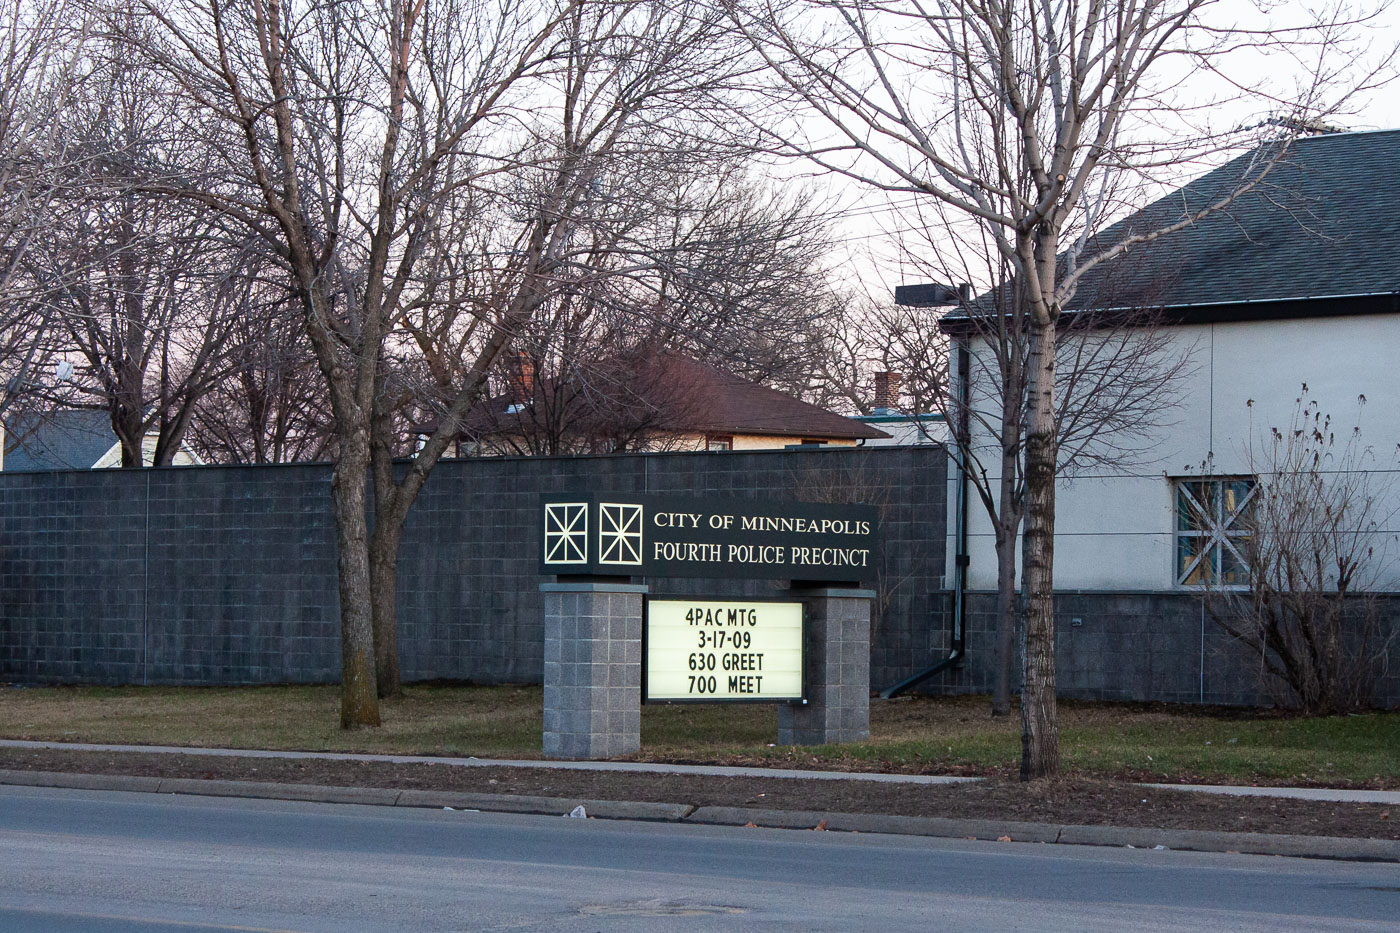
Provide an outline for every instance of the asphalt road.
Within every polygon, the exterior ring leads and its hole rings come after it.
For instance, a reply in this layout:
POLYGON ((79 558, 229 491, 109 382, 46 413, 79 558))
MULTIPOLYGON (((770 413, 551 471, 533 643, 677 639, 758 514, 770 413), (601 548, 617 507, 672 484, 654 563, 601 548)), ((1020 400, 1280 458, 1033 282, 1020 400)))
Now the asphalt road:
POLYGON ((1400 929, 1400 866, 1227 855, 620 822, 271 801, 0 787, 0 931, 71 933, 146 931, 256 931, 637 930, 782 930, 1287 931, 1400 929))

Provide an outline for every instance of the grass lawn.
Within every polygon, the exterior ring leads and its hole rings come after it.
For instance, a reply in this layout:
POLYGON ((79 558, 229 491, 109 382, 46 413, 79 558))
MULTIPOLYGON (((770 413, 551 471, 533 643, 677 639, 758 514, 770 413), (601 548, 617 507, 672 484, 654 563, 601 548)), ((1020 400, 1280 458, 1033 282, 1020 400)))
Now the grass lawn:
MULTIPOLYGON (((409 687, 404 698, 383 705, 384 727, 352 732, 339 731, 337 687, 274 687, 232 688, 13 688, 0 690, 0 737, 59 741, 465 755, 494 758, 534 758, 540 755, 540 687, 409 687)), ((1087 775, 1210 782, 1331 784, 1400 787, 1400 712, 1321 718, 1291 718, 1271 714, 1156 705, 1061 703, 1062 753, 1067 770, 1087 775)), ((1019 720, 992 720, 986 697, 912 698, 872 702, 872 739, 869 743, 813 748, 776 747, 776 709, 763 706, 648 706, 643 709, 643 758, 672 761, 715 762, 948 773, 995 773, 1013 770, 1019 757, 1019 720)))

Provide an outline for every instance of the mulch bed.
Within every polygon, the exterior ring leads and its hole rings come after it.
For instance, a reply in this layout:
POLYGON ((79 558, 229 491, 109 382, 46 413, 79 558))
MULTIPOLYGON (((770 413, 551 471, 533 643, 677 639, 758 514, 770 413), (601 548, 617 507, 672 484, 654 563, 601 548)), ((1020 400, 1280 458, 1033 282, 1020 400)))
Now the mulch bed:
POLYGON ((733 778, 687 775, 318 760, 246 759, 191 755, 0 749, 0 769, 394 788, 763 808, 1095 825, 1317 835, 1400 840, 1400 807, 1252 797, 1231 797, 1140 787, 1118 782, 1076 777, 1025 784, 1001 777, 965 784, 931 786, 867 782, 753 777, 733 778))

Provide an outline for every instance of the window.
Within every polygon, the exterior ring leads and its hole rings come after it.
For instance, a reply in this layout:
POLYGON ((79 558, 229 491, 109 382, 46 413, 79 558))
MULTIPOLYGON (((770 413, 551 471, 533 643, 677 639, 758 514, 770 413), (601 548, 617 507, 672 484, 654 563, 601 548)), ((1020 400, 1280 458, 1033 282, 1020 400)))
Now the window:
POLYGON ((732 449, 733 443, 733 439, 732 435, 709 435, 706 439, 706 450, 713 451, 727 451, 732 449))
POLYGON ((1183 479, 1176 481, 1176 583, 1185 586, 1226 585, 1242 585, 1248 582, 1245 553, 1256 490, 1256 480, 1251 477, 1229 477, 1225 478, 1183 479))

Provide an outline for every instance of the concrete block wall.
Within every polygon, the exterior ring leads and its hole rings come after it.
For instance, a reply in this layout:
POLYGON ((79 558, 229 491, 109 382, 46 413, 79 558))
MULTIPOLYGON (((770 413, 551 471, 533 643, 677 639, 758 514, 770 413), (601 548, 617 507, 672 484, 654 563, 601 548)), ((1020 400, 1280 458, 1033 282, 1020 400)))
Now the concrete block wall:
MULTIPOLYGON (((0 474, 0 681, 26 683, 184 683, 332 682, 339 677, 339 624, 329 466, 316 465, 0 474)), ((440 463, 409 516, 400 557, 398 594, 402 670, 408 680, 455 679, 486 683, 541 682, 544 645, 540 584, 538 498, 545 491, 666 492, 686 495, 877 503, 886 519, 882 612, 872 656, 877 683, 921 662, 886 646, 927 641, 929 595, 941 586, 946 462, 940 448, 448 460, 440 463)), ((781 582, 676 579, 648 581, 657 595, 709 594, 729 597, 772 594, 781 582)))
POLYGON ((778 744, 820 745, 829 743, 866 741, 870 738, 869 717, 870 691, 869 638, 874 591, 869 590, 793 588, 792 594, 803 601, 807 624, 806 668, 807 701, 804 705, 784 704, 778 707, 778 744))
MULTIPOLYGON (((328 465, 0 474, 0 683, 201 683, 334 682, 339 676, 339 625, 328 465)), ((882 449, 443 461, 410 514, 399 566, 400 647, 405 678, 470 680, 483 683, 542 682, 544 631, 539 569, 538 494, 593 490, 821 501, 870 501, 881 509, 885 540, 870 645, 870 685, 879 690, 945 657, 951 631, 951 597, 942 586, 947 463, 940 448, 882 449)), ((1200 597, 1189 593, 1061 593, 1057 598, 1059 684, 1063 695, 1080 698, 1250 704, 1263 701, 1255 675, 1258 664, 1201 614, 1200 597)), ((966 664, 929 682, 930 691, 984 692, 990 689, 995 596, 973 592, 969 597, 966 664)), ((782 582, 671 579, 646 581, 655 595, 775 595, 782 582)), ((1397 637, 1377 698, 1383 705, 1400 705, 1400 643, 1397 637)), ((1400 594, 1383 600, 1392 632, 1400 623, 1400 594)))
MULTIPOLYGON (((538 498, 541 493, 598 491, 836 502, 867 501, 879 506, 885 543, 878 587, 884 598, 871 660, 877 684, 918 662, 884 652, 885 640, 917 643, 927 639, 929 597, 942 586, 947 465, 941 448, 708 453, 443 461, 411 512, 398 567, 401 659, 405 676, 415 679, 470 679, 485 682, 540 682, 544 634, 540 623, 538 498)), ((776 595, 785 581, 645 579, 654 596, 708 594, 725 597, 776 595)))
MULTIPOLYGON (((1145 593, 1073 592, 1056 594, 1056 665, 1058 694, 1063 697, 1088 700, 1149 701, 1217 705, 1272 705, 1272 698, 1260 687, 1259 662, 1208 616, 1199 593, 1145 593)), ((931 679, 922 689, 935 693, 990 693, 994 682, 995 594, 977 591, 968 595, 966 663, 931 679)), ((1376 686, 1374 702, 1381 707, 1400 706, 1400 637, 1391 637, 1389 665, 1376 686)), ((1390 632, 1400 631, 1400 593, 1380 596, 1382 616, 1390 632)), ((940 621, 933 627, 942 634, 951 631, 952 598, 941 600, 940 621)), ((1013 679, 1013 690, 1019 688, 1019 679, 1013 679)))
POLYGON ((6 475, 0 491, 0 680, 27 682, 141 682, 148 651, 145 617, 147 591, 145 478, 139 482, 111 473, 6 475))
POLYGON ((149 649, 143 677, 150 683, 262 682, 323 682, 339 679, 340 645, 335 533, 329 506, 330 473, 322 467, 285 467, 272 470, 185 469, 150 471, 146 549, 149 574, 145 613, 149 649))
POLYGON ((572 759, 610 758, 632 754, 640 748, 641 658, 644 586, 584 583, 543 585, 544 621, 543 701, 543 754, 549 758, 572 759))

